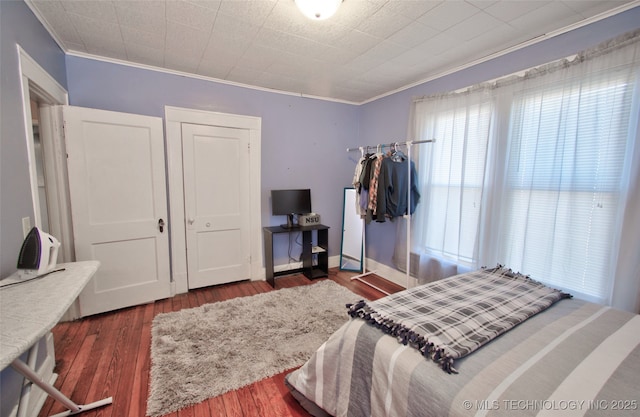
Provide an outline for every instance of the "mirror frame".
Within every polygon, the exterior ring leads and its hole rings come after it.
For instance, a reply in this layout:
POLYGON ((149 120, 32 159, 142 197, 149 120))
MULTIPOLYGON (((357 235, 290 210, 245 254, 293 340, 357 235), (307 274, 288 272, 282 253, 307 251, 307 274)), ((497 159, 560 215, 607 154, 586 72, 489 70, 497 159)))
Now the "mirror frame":
POLYGON ((352 187, 345 187, 343 193, 343 205, 342 228, 340 258, 340 270, 362 272, 364 250, 363 231, 364 225, 362 221, 355 211, 353 205, 350 212, 353 216, 358 218, 358 221, 362 228, 360 230, 360 247, 359 260, 349 256, 345 256, 344 250, 345 248, 345 236, 347 221, 347 216, 349 212, 347 212, 347 194, 350 190, 355 194, 356 190, 352 187), (358 267, 350 266, 350 265, 358 264, 358 267))

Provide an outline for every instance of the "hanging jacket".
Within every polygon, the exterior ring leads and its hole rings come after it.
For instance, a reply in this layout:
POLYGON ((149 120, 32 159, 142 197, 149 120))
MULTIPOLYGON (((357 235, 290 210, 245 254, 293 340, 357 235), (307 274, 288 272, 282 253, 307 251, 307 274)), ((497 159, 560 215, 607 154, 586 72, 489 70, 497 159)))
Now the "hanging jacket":
POLYGON ((384 222, 388 218, 398 217, 407 214, 409 178, 408 165, 410 163, 411 179, 411 205, 409 214, 413 214, 420 199, 420 194, 418 190, 417 175, 413 161, 406 159, 397 161, 388 157, 381 160, 380 173, 378 177, 377 208, 374 218, 377 222, 384 222))

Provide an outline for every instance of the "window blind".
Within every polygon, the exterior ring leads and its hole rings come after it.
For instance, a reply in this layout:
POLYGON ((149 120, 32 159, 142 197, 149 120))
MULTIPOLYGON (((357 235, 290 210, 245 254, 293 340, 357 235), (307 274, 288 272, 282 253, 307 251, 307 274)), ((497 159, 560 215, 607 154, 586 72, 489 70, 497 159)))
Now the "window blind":
POLYGON ((590 299, 604 301, 610 292, 611 259, 616 217, 620 211, 622 171, 625 161, 633 87, 624 77, 595 77, 588 80, 575 80, 521 93, 512 102, 509 140, 511 145, 508 161, 506 189, 502 211, 504 220, 500 242, 500 257, 507 264, 554 286, 572 290, 590 299))

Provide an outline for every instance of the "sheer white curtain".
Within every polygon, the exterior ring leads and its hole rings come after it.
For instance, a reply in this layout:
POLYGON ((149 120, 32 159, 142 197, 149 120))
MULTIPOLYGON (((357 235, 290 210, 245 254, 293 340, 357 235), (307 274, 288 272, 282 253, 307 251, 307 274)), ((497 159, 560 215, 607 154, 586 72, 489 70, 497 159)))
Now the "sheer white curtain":
POLYGON ((419 282, 430 281, 458 273, 474 266, 479 251, 478 230, 484 193, 486 188, 488 151, 493 129, 494 99, 493 88, 481 86, 458 94, 447 94, 425 100, 416 101, 413 111, 415 125, 418 129, 416 138, 426 139, 437 138, 434 143, 419 147, 418 155, 419 167, 429 167, 419 169, 418 183, 421 188, 421 200, 412 219, 412 241, 419 242, 422 258, 419 282))
POLYGON ((532 70, 522 77, 508 77, 491 84, 473 87, 463 92, 423 98, 415 100, 411 123, 415 139, 436 138, 434 146, 421 148, 418 162, 423 199, 412 221, 413 250, 445 264, 451 263, 472 268, 500 263, 583 298, 633 311, 640 311, 640 156, 638 119, 640 100, 640 32, 635 32, 580 54, 570 61, 555 62, 532 70))

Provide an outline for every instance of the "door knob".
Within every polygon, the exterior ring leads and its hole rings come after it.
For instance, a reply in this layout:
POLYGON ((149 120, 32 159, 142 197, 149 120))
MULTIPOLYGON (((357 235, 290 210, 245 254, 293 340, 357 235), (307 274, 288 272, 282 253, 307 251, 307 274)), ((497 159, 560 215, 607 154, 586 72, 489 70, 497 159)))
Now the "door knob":
POLYGON ((188 222, 191 226, 195 221, 195 219, 191 218, 190 219, 189 217, 188 222))
POLYGON ((161 218, 160 220, 159 218, 158 225, 160 233, 164 233, 163 232, 165 224, 164 220, 161 218))

